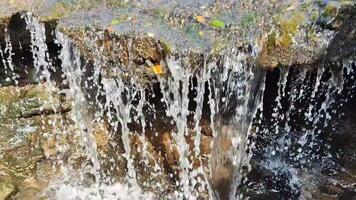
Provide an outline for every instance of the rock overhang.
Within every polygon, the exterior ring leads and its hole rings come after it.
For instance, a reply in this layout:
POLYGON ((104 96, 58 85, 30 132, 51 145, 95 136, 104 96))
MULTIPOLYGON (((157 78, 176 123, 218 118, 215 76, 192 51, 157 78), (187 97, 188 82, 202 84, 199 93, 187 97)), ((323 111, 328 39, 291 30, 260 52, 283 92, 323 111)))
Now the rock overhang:
MULTIPOLYGON (((147 47, 156 46, 156 57, 162 59, 169 55, 178 56, 187 56, 202 61, 208 57, 212 59, 221 57, 235 47, 246 49, 254 48, 254 52, 257 52, 257 64, 265 68, 273 68, 277 66, 306 65, 312 65, 320 62, 328 50, 329 45, 336 34, 343 28, 342 24, 352 23, 356 20, 347 21, 344 17, 355 11, 355 5, 350 1, 311 2, 277 1, 271 2, 270 5, 243 2, 235 3, 228 1, 216 2, 205 0, 190 2, 183 0, 175 2, 168 2, 161 0, 151 2, 145 1, 118 2, 108 1, 104 2, 93 0, 88 0, 73 2, 62 0, 52 0, 45 3, 34 0, 22 4, 10 3, 5 3, 1 11, 3 26, 9 17, 18 11, 28 11, 45 23, 50 24, 55 24, 58 30, 69 36, 80 49, 90 52, 101 41, 94 43, 92 39, 106 40, 107 43, 111 43, 110 38, 121 38, 129 41, 136 40, 147 41, 147 47), (97 34, 96 38, 90 37, 88 42, 83 36, 97 34)), ((111 63, 117 63, 116 60, 126 60, 119 57, 124 54, 117 54, 117 58, 112 59, 111 63)), ((94 55, 82 51, 87 58, 92 59, 94 55)), ((149 63, 160 64, 159 60, 149 59, 149 63)), ((0 33, 0 39, 4 32, 4 28, 0 33)), ((139 63, 147 66, 146 62, 139 63)), ((148 60, 143 56, 142 60, 148 60)), ((114 42, 111 46, 115 46, 114 42)))

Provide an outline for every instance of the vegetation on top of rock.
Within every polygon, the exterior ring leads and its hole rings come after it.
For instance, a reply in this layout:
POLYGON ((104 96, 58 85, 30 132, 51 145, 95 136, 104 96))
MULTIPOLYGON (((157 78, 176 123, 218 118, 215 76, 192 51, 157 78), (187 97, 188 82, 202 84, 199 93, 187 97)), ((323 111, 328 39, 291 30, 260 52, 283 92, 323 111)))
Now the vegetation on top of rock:
POLYGON ((284 46, 286 47, 292 45, 292 40, 293 36, 297 33, 299 26, 301 26, 305 19, 303 15, 297 12, 293 13, 292 13, 289 19, 283 19, 279 22, 278 26, 279 25, 280 36, 276 38, 276 42, 275 45, 280 46, 284 46))

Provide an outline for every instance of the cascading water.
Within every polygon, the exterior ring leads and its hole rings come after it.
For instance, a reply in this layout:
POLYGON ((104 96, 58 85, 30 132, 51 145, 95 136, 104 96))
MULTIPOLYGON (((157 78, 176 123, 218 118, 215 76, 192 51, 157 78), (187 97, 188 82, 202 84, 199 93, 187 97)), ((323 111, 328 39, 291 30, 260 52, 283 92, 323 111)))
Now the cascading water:
MULTIPOLYGON (((275 181, 285 185, 272 189, 276 190, 281 190, 285 192, 280 198, 294 198, 305 195, 300 173, 309 173, 310 167, 314 165, 318 162, 322 163, 329 159, 335 159, 333 154, 327 141, 334 130, 334 127, 337 121, 330 121, 341 116, 337 111, 342 104, 352 97, 355 90, 353 65, 349 62, 344 62, 338 70, 333 66, 331 67, 321 66, 316 69, 308 69, 288 68, 279 70, 279 79, 277 85, 277 94, 274 103, 265 103, 265 107, 266 112, 261 115, 255 125, 257 129, 260 133, 257 137, 257 145, 254 151, 255 159, 261 159, 259 166, 271 172, 277 177, 275 181)), ((254 187, 254 181, 248 183, 254 187)))
MULTIPOLYGON (((58 57, 61 61, 59 68, 53 65, 48 52, 45 26, 29 14, 23 14, 31 39, 31 49, 37 82, 45 82, 47 86, 47 93, 52 94, 57 86, 61 89, 63 94, 71 98, 71 110, 68 117, 74 125, 73 129, 64 131, 57 130, 49 135, 56 138, 72 135, 79 139, 76 148, 71 154, 80 154, 84 161, 76 169, 77 159, 67 157, 69 147, 59 141, 57 145, 59 154, 53 167, 60 166, 60 174, 54 178, 43 195, 58 199, 155 199, 159 198, 174 199, 243 199, 246 191, 257 190, 254 183, 247 174, 257 163, 261 167, 287 179, 287 184, 282 190, 288 190, 289 195, 299 196, 305 191, 299 179, 301 169, 325 158, 332 157, 324 137, 326 132, 333 129, 330 121, 337 117, 337 108, 355 91, 353 61, 343 63, 341 67, 319 66, 315 69, 302 69, 295 67, 275 69, 279 71, 275 94, 270 96, 271 74, 255 64, 255 53, 245 50, 232 49, 219 59, 213 60, 204 56, 202 65, 192 67, 187 64, 184 57, 166 57, 160 64, 169 75, 165 76, 157 75, 154 85, 146 86, 136 77, 127 77, 119 65, 114 67, 115 76, 109 76, 105 70, 109 64, 100 47, 93 49, 97 57, 92 60, 86 60, 72 40, 57 30, 54 35, 59 50, 58 57), (103 151, 100 146, 97 126, 103 127, 108 145, 103 151), (54 80, 55 72, 60 69, 61 81, 60 87, 54 80), (155 143, 162 145, 155 147, 155 143), (274 99, 268 102, 269 97, 274 99)), ((17 85, 18 76, 14 72, 10 36, 6 34, 5 51, 0 47, 0 52, 6 76, 17 85)), ((96 40, 104 38, 104 32, 98 32, 96 40)), ((67 126, 64 122, 60 121, 61 126, 67 126)), ((54 113, 59 112, 53 106, 54 113)), ((58 123, 56 117, 53 125, 58 123)), ((131 42, 127 48, 131 48, 131 42)))
POLYGON ((214 120, 217 122, 214 128, 216 136, 214 143, 212 155, 212 172, 213 182, 218 182, 221 186, 218 197, 225 199, 228 198, 232 199, 239 198, 236 192, 241 180, 241 170, 244 165, 248 165, 250 157, 247 155, 249 130, 254 116, 260 101, 264 86, 264 73, 253 65, 249 65, 246 61, 248 56, 245 52, 233 52, 238 55, 232 56, 227 55, 224 61, 222 71, 215 69, 218 77, 214 82, 214 97, 216 104, 214 120))
POLYGON ((5 74, 9 77, 7 77, 7 81, 14 81, 16 85, 17 83, 16 78, 18 78, 16 74, 15 72, 14 74, 14 69, 12 61, 12 47, 9 34, 6 29, 5 32, 5 44, 6 44, 4 52, 1 47, 0 50, 0 54, 2 58, 2 62, 4 67, 5 74), (7 58, 5 57, 5 53, 7 53, 8 57, 7 58))

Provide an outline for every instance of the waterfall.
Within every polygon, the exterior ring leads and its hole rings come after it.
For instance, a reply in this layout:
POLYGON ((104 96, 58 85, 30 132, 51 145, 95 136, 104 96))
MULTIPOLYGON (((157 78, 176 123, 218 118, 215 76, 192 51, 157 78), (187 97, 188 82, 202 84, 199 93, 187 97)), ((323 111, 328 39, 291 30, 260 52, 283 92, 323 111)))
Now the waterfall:
MULTIPOLYGON (((270 71, 262 68, 256 64, 256 54, 254 50, 231 48, 222 55, 212 58, 207 55, 196 55, 202 62, 193 67, 185 55, 168 55, 155 65, 161 67, 164 72, 155 74, 143 82, 142 78, 125 70, 127 66, 110 61, 109 57, 115 57, 114 52, 104 53, 105 31, 98 31, 94 33, 95 38, 85 38, 90 45, 98 48, 91 49, 92 58, 86 56, 73 38, 57 29, 52 36, 58 51, 55 58, 61 61, 57 65, 50 57, 45 25, 29 13, 21 14, 31 38, 30 46, 37 84, 44 84, 54 114, 60 115, 53 118, 52 126, 59 124, 65 128, 54 127, 54 131, 45 135, 55 138, 58 154, 54 160, 53 168, 60 167, 44 194, 57 199, 153 199, 161 198, 174 199, 243 199, 250 184, 248 177, 250 171, 259 167, 287 180, 282 189, 297 196, 304 191, 300 173, 314 163, 332 157, 326 134, 333 131, 333 120, 339 117, 338 109, 349 99, 353 97, 356 86, 355 77, 354 60, 346 60, 338 64, 324 64, 310 68, 292 66, 276 68, 270 71), (57 92, 69 99, 71 105, 68 113, 63 113, 54 105, 56 101, 52 94, 57 92), (72 137, 76 145, 63 144, 60 137, 72 137), (56 78, 56 73, 60 73, 60 84, 56 78)), ((8 82, 12 82, 18 85, 10 34, 5 29, 5 48, 0 47, 0 54, 8 82)), ((146 61, 140 66, 134 66, 132 54, 132 39, 128 39, 127 45, 128 55, 128 67, 137 67, 143 71, 152 71, 151 61, 146 61)), ((45 116, 40 113, 43 122, 45 116)))
MULTIPOLYGON (((249 54, 235 49, 228 55, 224 56, 222 60, 222 66, 215 61, 208 61, 205 56, 202 67, 192 71, 184 62, 182 58, 167 57, 162 64, 171 75, 167 77, 157 77, 164 107, 164 111, 172 129, 167 138, 172 152, 177 154, 177 179, 176 186, 178 190, 173 193, 171 197, 178 198, 198 199, 202 192, 207 192, 207 196, 211 198, 221 195, 216 188, 217 181, 214 173, 220 173, 226 162, 231 163, 231 168, 229 172, 231 184, 231 198, 235 198, 237 188, 241 181, 240 169, 248 164, 250 157, 247 153, 249 145, 248 138, 253 117, 260 102, 263 89, 264 75, 256 66, 248 64, 247 59, 249 54), (208 147, 213 149, 212 153, 202 155, 201 145, 203 137, 201 122, 207 119, 214 139, 208 147), (193 101, 196 106, 193 111, 189 106, 193 101), (196 93, 194 98, 189 97, 192 90, 196 93), (229 145, 221 149, 224 142, 229 145), (208 119, 202 118, 208 115, 208 119)), ((117 74, 113 77, 108 77, 104 69, 108 64, 99 47, 93 51, 97 53, 99 59, 87 62, 82 57, 74 42, 59 31, 55 32, 55 43, 61 47, 58 57, 61 61, 60 68, 63 80, 62 85, 64 93, 71 98, 72 109, 69 115, 75 126, 74 133, 59 132, 55 134, 74 135, 80 138, 80 145, 91 164, 84 165, 85 170, 79 173, 80 180, 71 179, 74 169, 58 155, 58 162, 64 174, 64 181, 57 181, 59 195, 64 191, 72 190, 74 186, 80 189, 85 181, 86 170, 94 175, 94 190, 90 189, 99 200, 105 196, 103 188, 117 184, 117 180, 111 177, 115 172, 116 168, 122 173, 126 174, 124 181, 130 191, 142 191, 142 184, 138 183, 135 157, 132 151, 132 140, 136 131, 143 146, 142 147, 144 163, 148 164, 149 160, 146 128, 153 126, 151 120, 147 118, 147 105, 152 104, 146 99, 146 95, 152 95, 148 98, 154 98, 153 93, 147 93, 145 87, 134 76, 128 80, 122 78, 122 71, 116 70, 117 74), (108 154, 100 155, 98 149, 93 127, 96 122, 108 123, 111 148, 115 151, 113 155, 108 154), (89 65, 94 65, 94 73, 89 77, 84 76, 89 65), (126 163, 124 169, 111 160, 124 159, 126 163), (129 126, 134 123, 140 124, 141 130, 133 131, 129 126), (123 154, 118 153, 122 147, 123 154), (105 163, 109 160, 109 168, 105 163)), ((29 13, 21 15, 26 23, 26 29, 30 32, 33 63, 39 82, 45 82, 48 86, 47 93, 51 94, 56 86, 54 82, 54 68, 48 54, 45 26, 29 13)), ((11 44, 7 38, 7 47, 5 51, 9 56, 7 62, 11 69, 11 44)), ((159 160, 153 159, 155 163, 155 171, 159 173, 164 173, 159 160)), ((63 147, 58 142, 57 147, 65 149, 70 147, 63 147)), ((152 109, 154 116, 158 114, 156 109, 152 109)), ((105 37, 99 33, 97 39, 105 37)), ((122 66, 116 66, 118 70, 122 66)))

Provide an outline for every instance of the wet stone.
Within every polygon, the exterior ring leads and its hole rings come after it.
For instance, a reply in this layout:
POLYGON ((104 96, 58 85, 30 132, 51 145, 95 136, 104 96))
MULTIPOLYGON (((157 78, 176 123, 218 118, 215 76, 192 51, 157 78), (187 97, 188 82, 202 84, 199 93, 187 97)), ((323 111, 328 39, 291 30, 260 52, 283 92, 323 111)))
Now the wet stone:
POLYGON ((69 110, 69 106, 64 96, 59 94, 59 90, 44 84, 39 84, 37 85, 28 85, 20 88, 13 86, 4 87, 0 88, 0 105, 2 109, 0 114, 9 118, 28 117, 49 113, 64 112, 69 110))

